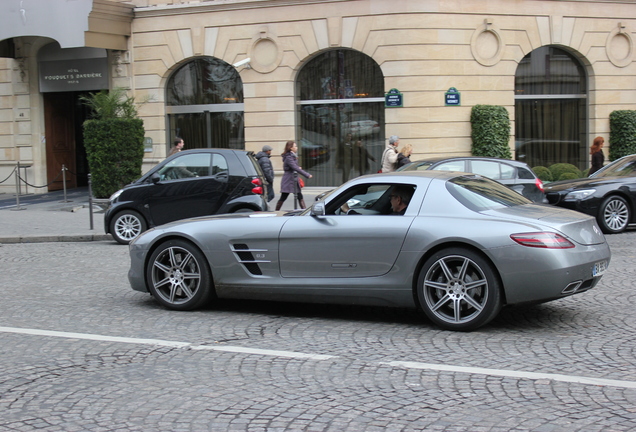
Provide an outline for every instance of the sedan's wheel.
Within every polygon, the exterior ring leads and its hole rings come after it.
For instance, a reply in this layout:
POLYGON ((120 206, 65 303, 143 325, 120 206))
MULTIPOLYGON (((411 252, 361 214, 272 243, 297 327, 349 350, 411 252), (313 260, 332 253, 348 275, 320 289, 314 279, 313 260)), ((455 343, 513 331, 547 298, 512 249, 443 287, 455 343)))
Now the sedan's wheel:
POLYGON ((204 255, 191 243, 180 240, 169 240, 160 245, 153 253, 147 263, 146 278, 150 293, 161 303, 166 307, 177 310, 190 310, 195 309, 208 301, 212 292, 209 266, 204 255))
POLYGON ((450 248, 438 252, 427 260, 420 274, 418 281, 418 296, 421 307, 427 316, 440 327, 451 330, 469 331, 484 325, 493 319, 498 313, 501 307, 501 299, 500 284, 491 266, 484 258, 469 250, 461 248, 450 248))
POLYGON ((629 206, 625 199, 619 196, 610 196, 604 200, 600 207, 599 213, 597 219, 600 226, 604 233, 610 234, 619 233, 626 229, 630 220, 630 211, 629 206))
POLYGON ((131 210, 124 210, 116 215, 111 221, 110 227, 110 231, 114 239, 121 244, 128 244, 148 228, 143 217, 138 212, 131 210))

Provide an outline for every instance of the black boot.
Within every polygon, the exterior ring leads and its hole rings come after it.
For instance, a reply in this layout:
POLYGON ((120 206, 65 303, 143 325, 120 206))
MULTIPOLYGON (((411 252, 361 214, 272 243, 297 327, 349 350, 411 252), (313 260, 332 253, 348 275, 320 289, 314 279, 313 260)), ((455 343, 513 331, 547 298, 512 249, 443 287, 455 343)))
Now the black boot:
POLYGON ((299 205, 301 209, 305 209, 306 208, 305 204, 304 199, 300 199, 299 201, 299 205))
POLYGON ((276 205, 276 211, 279 211, 281 208, 283 204, 283 201, 278 201, 276 205))

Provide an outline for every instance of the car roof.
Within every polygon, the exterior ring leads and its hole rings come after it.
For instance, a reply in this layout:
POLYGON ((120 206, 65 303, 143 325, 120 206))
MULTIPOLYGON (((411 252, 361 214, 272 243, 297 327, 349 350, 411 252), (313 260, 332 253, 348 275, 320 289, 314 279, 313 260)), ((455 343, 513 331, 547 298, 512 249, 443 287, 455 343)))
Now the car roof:
POLYGON ((519 161, 508 159, 490 157, 470 156, 463 156, 449 157, 439 156, 441 157, 436 157, 416 160, 411 163, 422 163, 426 162, 431 163, 437 163, 446 161, 473 160, 493 161, 496 162, 505 163, 516 166, 521 167, 529 167, 526 163, 519 161))

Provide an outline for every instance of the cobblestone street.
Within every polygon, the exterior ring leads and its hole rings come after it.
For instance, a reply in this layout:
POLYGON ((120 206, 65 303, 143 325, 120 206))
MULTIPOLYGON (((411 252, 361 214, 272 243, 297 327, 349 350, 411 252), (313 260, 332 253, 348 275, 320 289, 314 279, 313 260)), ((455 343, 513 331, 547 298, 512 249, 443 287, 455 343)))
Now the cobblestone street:
POLYGON ((636 429, 636 297, 635 288, 636 230, 608 237, 613 255, 609 270, 597 287, 587 293, 544 304, 504 309, 495 321, 474 333, 457 333, 439 330, 417 312, 377 308, 224 301, 200 311, 180 313, 163 309, 148 295, 132 291, 127 282, 128 249, 112 242, 13 244, 0 245, 0 263, 3 275, 0 281, 0 431, 365 431, 631 431, 636 429))

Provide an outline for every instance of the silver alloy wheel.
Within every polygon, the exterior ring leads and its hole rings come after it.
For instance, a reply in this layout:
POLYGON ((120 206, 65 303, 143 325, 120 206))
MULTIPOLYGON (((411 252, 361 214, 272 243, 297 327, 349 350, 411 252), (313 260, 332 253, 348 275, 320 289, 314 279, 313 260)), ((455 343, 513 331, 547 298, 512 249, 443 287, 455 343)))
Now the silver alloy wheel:
POLYGON ((476 319, 486 307, 489 296, 489 284, 485 274, 479 265, 469 258, 459 255, 448 255, 439 259, 431 265, 425 276, 423 284, 423 295, 427 306, 431 313, 440 320, 448 323, 457 324, 467 323, 476 319))
POLYGON ((170 305, 181 305, 190 302, 197 293, 201 285, 201 267, 195 256, 191 252, 184 248, 179 246, 171 246, 160 252, 153 260, 151 274, 151 283, 157 296, 166 303, 170 305))
POLYGON ((615 232, 619 232, 625 229, 629 221, 629 210, 625 201, 616 197, 610 200, 603 208, 603 218, 608 228, 615 232))
POLYGON ((143 225, 140 219, 136 215, 129 213, 124 213, 116 219, 114 226, 114 231, 117 236, 124 241, 129 242, 135 239, 143 230, 143 225))

